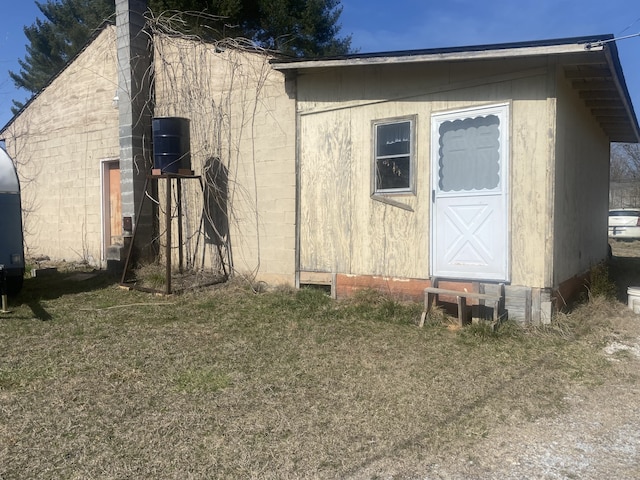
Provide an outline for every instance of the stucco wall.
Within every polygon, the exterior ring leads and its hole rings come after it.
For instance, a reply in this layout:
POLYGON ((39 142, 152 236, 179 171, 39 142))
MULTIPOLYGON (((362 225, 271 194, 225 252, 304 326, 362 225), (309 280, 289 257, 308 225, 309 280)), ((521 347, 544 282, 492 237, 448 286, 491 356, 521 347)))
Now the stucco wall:
POLYGON ((557 287, 562 282, 578 274, 585 273, 593 266, 607 257, 608 189, 610 145, 609 140, 576 93, 570 86, 559 70, 558 76, 557 137, 555 178, 555 194, 553 218, 555 232, 553 286, 557 287))
POLYGON ((28 255, 47 255, 52 258, 73 261, 85 260, 97 265, 101 263, 102 245, 100 159, 119 158, 118 128, 118 111, 111 105, 117 86, 117 68, 114 27, 108 25, 90 45, 17 116, 0 135, 5 139, 8 153, 15 159, 22 186, 25 238, 28 255))
POLYGON ((511 127, 510 183, 509 187, 510 203, 511 282, 517 285, 544 286, 544 275, 549 197, 547 189, 551 114, 548 100, 547 65, 545 59, 531 60, 514 59, 500 62, 468 62, 426 65, 395 65, 331 69, 300 73, 298 79, 300 138, 300 270, 421 278, 429 277, 430 205, 431 192, 430 125, 432 113, 475 106, 506 102, 510 103, 511 127), (416 194, 393 195, 391 199, 402 203, 409 209, 379 202, 371 198, 372 152, 372 121, 414 114, 417 119, 417 150, 416 194))
MULTIPOLYGON (((272 69, 267 54, 239 50, 232 44, 205 44, 158 36, 155 43, 156 107, 154 116, 176 116, 190 118, 191 155, 192 169, 200 176, 207 159, 218 158, 228 171, 229 236, 234 271, 270 283, 295 283, 295 100, 287 91, 284 75, 272 69)), ((202 194, 198 183, 186 181, 185 193, 188 198, 187 221, 197 225, 200 220, 202 194)), ((193 250, 196 241, 194 236, 187 248, 193 250)))

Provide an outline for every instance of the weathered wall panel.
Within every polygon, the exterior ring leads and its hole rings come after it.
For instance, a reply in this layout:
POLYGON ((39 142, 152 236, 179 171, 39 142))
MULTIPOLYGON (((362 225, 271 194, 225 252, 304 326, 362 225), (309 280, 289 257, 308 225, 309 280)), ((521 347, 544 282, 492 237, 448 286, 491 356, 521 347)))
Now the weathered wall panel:
POLYGON ((550 179, 548 174, 552 160, 550 156, 553 134, 554 102, 547 99, 547 87, 546 74, 528 78, 513 83, 514 95, 511 116, 512 125, 511 140, 512 151, 511 162, 511 186, 510 203, 512 284, 526 286, 545 288, 545 264, 550 255, 549 231, 548 226, 551 213, 550 199, 547 192, 550 179))
POLYGON ((506 62, 443 64, 436 66, 377 66, 367 70, 358 67, 301 74, 298 81, 300 134, 300 184, 301 234, 300 257, 302 270, 371 275, 386 275, 411 278, 429 277, 430 185, 430 119, 431 113, 507 101, 511 103, 511 216, 516 217, 511 228, 512 262, 512 283, 543 287, 544 257, 539 245, 544 244, 548 209, 545 187, 549 159, 548 134, 550 130, 545 61, 518 61, 506 62), (416 194, 391 195, 391 199, 407 206, 402 208, 371 199, 372 151, 372 121, 403 116, 416 116, 416 194))
POLYGON ((574 276, 588 271, 592 266, 606 258, 607 252, 608 193, 609 163, 609 140, 582 101, 560 73, 558 83, 558 112, 556 157, 554 223, 555 236, 554 257, 554 287, 558 287, 560 283, 574 276))

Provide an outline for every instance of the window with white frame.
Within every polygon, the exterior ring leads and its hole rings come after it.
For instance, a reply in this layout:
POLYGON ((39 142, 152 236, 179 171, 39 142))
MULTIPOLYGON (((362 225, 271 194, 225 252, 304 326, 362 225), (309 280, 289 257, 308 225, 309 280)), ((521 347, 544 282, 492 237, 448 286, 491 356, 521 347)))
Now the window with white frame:
POLYGON ((400 193, 412 193, 414 186, 414 143, 415 117, 404 118, 373 122, 373 129, 374 141, 373 194, 400 193))

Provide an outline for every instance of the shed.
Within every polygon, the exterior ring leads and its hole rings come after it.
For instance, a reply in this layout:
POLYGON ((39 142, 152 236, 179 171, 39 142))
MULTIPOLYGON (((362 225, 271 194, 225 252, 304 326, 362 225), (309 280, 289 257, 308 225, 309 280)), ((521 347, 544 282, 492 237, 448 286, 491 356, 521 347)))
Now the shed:
MULTIPOLYGON (((142 198, 156 194, 144 190, 152 150, 142 141, 150 138, 150 115, 190 118, 191 157, 194 173, 205 177, 211 164, 224 166, 224 208, 214 209, 221 212, 229 272, 273 284, 324 285, 340 298, 362 288, 376 288, 403 298, 421 299, 425 288, 434 286, 480 293, 505 292, 505 308, 510 318, 547 323, 554 307, 561 306, 585 281, 590 269, 608 256, 607 233, 609 150, 610 142, 639 142, 639 130, 612 36, 608 35, 519 43, 355 55, 317 59, 284 59, 233 44, 214 44, 139 30, 144 12, 138 10, 132 23, 122 14, 116 27, 106 24, 74 59, 0 131, 25 180, 22 198, 29 211, 26 242, 33 251, 59 259, 80 258, 103 267, 112 248, 122 246, 132 224, 148 225, 148 246, 155 246, 157 207, 137 213, 142 198), (153 70, 154 80, 147 85, 140 77, 153 70), (127 73, 117 65, 136 64, 127 73)), ((220 247, 201 231, 204 196, 196 181, 184 189, 187 264, 204 268, 204 253, 220 247)), ((129 10, 129 1, 117 0, 120 11, 129 10)))
POLYGON ((488 292, 504 288, 508 316, 535 322, 549 322, 553 308, 561 305, 583 285, 591 268, 608 257, 607 225, 610 142, 639 142, 638 124, 624 79, 612 35, 586 37, 480 46, 355 55, 313 60, 298 59, 274 62, 274 67, 296 82, 298 140, 297 151, 297 283, 328 283, 339 297, 359 288, 374 287, 408 297, 421 297, 423 289, 436 283, 457 290, 488 292))

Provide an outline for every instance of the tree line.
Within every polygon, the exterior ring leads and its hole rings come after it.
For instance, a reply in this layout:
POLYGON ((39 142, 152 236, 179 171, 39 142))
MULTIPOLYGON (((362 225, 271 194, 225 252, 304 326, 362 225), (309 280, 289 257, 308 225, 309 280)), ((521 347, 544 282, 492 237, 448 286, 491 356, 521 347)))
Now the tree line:
POLYGON ((611 148, 610 165, 610 180, 613 182, 640 182, 640 145, 627 143, 614 143, 611 148))

